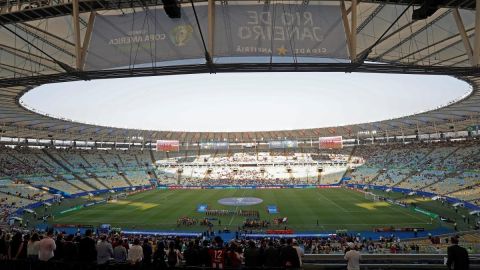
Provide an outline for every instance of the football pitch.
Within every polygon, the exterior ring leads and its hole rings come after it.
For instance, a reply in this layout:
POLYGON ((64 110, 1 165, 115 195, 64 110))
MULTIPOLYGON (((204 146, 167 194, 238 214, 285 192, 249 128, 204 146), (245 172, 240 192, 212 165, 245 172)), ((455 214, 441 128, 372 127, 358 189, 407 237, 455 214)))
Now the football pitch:
MULTIPOLYGON (((61 224, 80 224, 97 226, 101 224, 107 224, 124 229, 144 229, 188 231, 204 231, 208 227, 197 224, 189 226, 177 225, 177 220, 181 217, 204 219, 207 214, 197 212, 197 207, 202 204, 207 204, 209 209, 238 211, 239 210, 258 211, 260 220, 266 220, 272 222, 270 229, 282 229, 286 227, 298 231, 331 231, 344 229, 351 230, 364 231, 379 227, 418 227, 428 229, 432 229, 440 226, 435 222, 431 223, 430 217, 413 211, 412 209, 390 204, 384 201, 375 202, 364 198, 364 194, 354 190, 339 188, 329 188, 327 189, 253 189, 211 190, 152 190, 132 195, 120 200, 78 210, 62 214, 56 213, 54 223, 61 224), (260 204, 249 206, 230 206, 219 204, 217 200, 229 197, 254 197, 263 200, 260 204), (288 217, 288 224, 273 225, 272 219, 288 217), (266 207, 270 205, 276 205, 279 213, 275 214, 269 214, 266 207)), ((222 229, 226 228, 235 230, 245 222, 246 216, 229 215, 227 216, 208 216, 216 219, 212 221, 215 229, 222 229)))

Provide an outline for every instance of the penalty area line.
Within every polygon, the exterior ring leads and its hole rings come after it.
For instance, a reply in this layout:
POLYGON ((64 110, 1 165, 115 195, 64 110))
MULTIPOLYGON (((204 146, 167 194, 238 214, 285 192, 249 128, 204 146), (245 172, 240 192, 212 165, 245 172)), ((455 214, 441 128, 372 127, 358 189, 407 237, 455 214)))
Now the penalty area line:
MULTIPOLYGON (((325 196, 319 192, 318 194, 323 198, 328 201, 330 202, 338 208, 342 210, 343 212, 348 213, 349 213, 349 211, 339 205, 332 200, 325 196)), ((319 200, 320 200, 320 198, 316 198, 319 200)))

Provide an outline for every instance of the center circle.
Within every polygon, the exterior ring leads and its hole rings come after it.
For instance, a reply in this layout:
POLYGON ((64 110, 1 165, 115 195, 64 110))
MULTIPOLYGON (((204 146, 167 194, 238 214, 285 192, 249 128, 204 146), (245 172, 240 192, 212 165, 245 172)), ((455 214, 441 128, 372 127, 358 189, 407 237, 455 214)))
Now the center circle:
POLYGON ((262 203, 263 201, 262 199, 254 197, 226 197, 228 198, 223 198, 218 200, 218 203, 222 205, 233 206, 247 206, 256 205, 262 203))

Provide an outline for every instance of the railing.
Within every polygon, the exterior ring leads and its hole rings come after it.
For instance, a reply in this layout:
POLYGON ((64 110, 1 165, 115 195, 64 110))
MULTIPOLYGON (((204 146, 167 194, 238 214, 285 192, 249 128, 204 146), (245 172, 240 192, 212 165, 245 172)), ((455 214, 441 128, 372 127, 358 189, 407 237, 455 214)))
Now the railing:
MULTIPOLYGON (((445 254, 362 254, 361 269, 375 270, 386 269, 394 270, 399 269, 446 269, 444 262, 445 254)), ((112 270, 143 269, 147 270, 152 269, 163 269, 154 263, 148 264, 133 265, 126 263, 112 263, 100 266, 93 263, 89 263, 74 261, 54 261, 46 262, 18 260, 14 261, 6 260, 0 260, 0 269, 5 270, 31 270, 35 269, 56 270, 95 270, 100 269, 105 270, 110 269, 112 270)), ((306 255, 303 259, 303 269, 346 269, 346 264, 342 254, 335 254, 333 255, 306 255)), ((480 254, 470 255, 470 269, 480 269, 480 254)), ((213 268, 200 266, 194 267, 181 265, 174 269, 189 269, 196 270, 211 269, 213 268)), ((243 269, 268 269, 265 267, 261 267, 253 268, 243 267, 243 269)), ((224 269, 233 269, 226 266, 224 269)))

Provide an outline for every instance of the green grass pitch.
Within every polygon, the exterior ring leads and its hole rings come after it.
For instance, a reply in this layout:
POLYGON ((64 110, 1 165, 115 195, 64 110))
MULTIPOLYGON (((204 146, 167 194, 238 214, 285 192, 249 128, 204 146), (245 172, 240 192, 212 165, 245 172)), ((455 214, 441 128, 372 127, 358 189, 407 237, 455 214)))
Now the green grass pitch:
MULTIPOLYGON (((327 189, 300 189, 254 190, 246 189, 224 190, 153 190, 136 194, 115 202, 96 206, 62 214, 56 213, 54 223, 61 224, 87 224, 91 225, 108 224, 122 228, 193 231, 201 231, 207 228, 199 225, 187 227, 183 226, 177 227, 176 222, 179 217, 186 216, 201 219, 206 215, 195 211, 198 204, 208 204, 210 209, 219 209, 236 210, 236 206, 226 206, 216 203, 219 199, 227 197, 257 197, 263 200, 261 204, 250 206, 242 206, 237 209, 259 210, 261 220, 271 220, 275 217, 288 217, 288 227, 297 231, 324 231, 341 229, 352 230, 371 230, 376 227, 422 227, 428 229, 432 229, 438 226, 435 220, 432 225, 430 218, 406 208, 382 202, 374 202, 364 198, 364 194, 353 190, 338 188, 327 189), (273 215, 267 213, 266 206, 276 204, 280 213, 273 215)), ((235 229, 243 224, 245 217, 237 216, 221 216, 221 228, 235 229)), ((284 228, 284 224, 278 227, 272 225, 271 229, 284 228)), ((214 222, 215 228, 220 229, 217 222, 214 222)))

